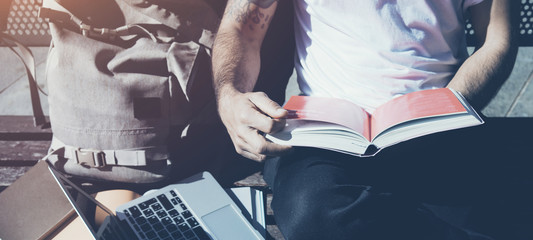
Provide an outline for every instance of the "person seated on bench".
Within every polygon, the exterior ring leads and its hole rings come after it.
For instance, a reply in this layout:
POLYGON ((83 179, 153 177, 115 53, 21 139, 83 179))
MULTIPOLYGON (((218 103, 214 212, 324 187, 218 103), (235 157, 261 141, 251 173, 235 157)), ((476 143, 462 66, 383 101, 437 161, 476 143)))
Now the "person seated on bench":
MULTIPOLYGON (((518 168, 522 159, 510 146, 526 145, 514 136, 520 135, 519 124, 503 128, 500 120, 486 119, 486 125, 425 136, 388 148, 371 158, 361 158, 321 149, 287 147, 267 141, 262 133, 271 133, 283 128, 287 112, 265 94, 253 91, 259 70, 259 50, 270 20, 281 0, 229 0, 215 42, 212 61, 219 114, 232 139, 236 151, 249 159, 261 162, 272 156, 282 156, 278 163, 269 158, 264 169, 276 164, 272 186, 274 197, 272 204, 278 226, 286 239, 432 239, 513 239, 512 218, 503 217, 515 212, 518 201, 531 198, 525 187, 517 184, 511 174, 527 173, 528 169, 518 168), (422 202, 476 205, 471 211, 489 216, 476 215, 480 220, 467 227, 448 224, 422 206, 422 202)), ((344 98, 363 106, 370 111, 393 97, 418 90, 449 87, 461 93, 478 109, 486 105, 510 73, 518 50, 512 42, 511 0, 347 1, 329 1, 295 0, 296 67, 300 89, 306 95, 344 98), (476 51, 469 57, 466 47, 464 26, 468 14, 479 42, 476 51)))

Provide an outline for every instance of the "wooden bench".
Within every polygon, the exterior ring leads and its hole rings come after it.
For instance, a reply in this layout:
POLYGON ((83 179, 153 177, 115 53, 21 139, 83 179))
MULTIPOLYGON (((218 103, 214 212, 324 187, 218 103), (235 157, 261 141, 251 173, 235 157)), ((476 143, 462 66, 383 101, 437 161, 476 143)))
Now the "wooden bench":
POLYGON ((52 133, 50 129, 43 129, 34 127, 32 117, 26 116, 0 116, 0 191, 3 190, 35 164, 40 158, 44 157, 50 144, 52 133))
MULTIPOLYGON (((39 160, 46 154, 52 136, 52 131, 48 128, 42 129, 33 126, 33 119, 29 116, 0 116, 0 192, 6 188, 19 177, 21 176, 39 160)), ((37 8, 29 7, 22 8, 18 6, 11 15, 11 21, 8 26, 8 32, 20 39, 26 39, 25 43, 34 46, 43 46, 48 45, 50 38, 47 32, 47 26, 38 18, 31 22, 36 22, 36 27, 28 31, 24 24, 29 24, 27 20, 19 20, 33 17, 37 8), (31 10, 31 15, 19 14, 23 9, 31 10)), ((520 15, 520 23, 518 44, 521 46, 533 46, 533 0, 521 0, 521 10, 515 13, 520 15)), ((252 186, 268 192, 266 185, 259 172, 235 183, 236 186, 252 186)), ((267 195, 267 229, 271 237, 275 239, 283 239, 273 220, 273 214, 270 206, 271 194, 267 195)), ((518 92, 523 92, 532 80, 533 73, 529 67, 522 71, 528 71, 529 76, 525 80, 521 80, 522 85, 518 92)), ((470 24, 467 24, 467 33, 469 45, 473 45, 475 42, 470 24)), ((22 1, 15 1, 15 5, 20 5, 29 4, 22 1)), ((513 102, 516 102, 517 95, 515 96, 513 102)))

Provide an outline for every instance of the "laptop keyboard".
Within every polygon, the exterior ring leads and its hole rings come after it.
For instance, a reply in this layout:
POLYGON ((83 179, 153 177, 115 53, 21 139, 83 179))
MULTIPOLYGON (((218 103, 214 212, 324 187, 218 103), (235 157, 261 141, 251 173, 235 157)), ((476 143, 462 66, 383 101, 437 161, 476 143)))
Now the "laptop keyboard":
POLYGON ((187 206, 173 189, 168 192, 157 196, 127 209, 124 212, 129 222, 133 227, 141 239, 151 239, 200 240, 209 240, 210 238, 200 225, 187 206))

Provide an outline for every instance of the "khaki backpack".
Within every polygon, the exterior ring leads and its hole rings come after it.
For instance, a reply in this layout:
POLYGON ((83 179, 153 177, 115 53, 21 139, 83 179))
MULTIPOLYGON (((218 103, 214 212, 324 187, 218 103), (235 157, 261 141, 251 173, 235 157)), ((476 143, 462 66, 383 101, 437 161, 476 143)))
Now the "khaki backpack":
POLYGON ((214 99, 211 85, 210 52, 219 18, 217 11, 203 0, 161 1, 109 0, 44 0, 39 16, 49 21, 52 42, 47 61, 47 79, 49 92, 50 120, 53 133, 50 161, 58 168, 70 174, 83 177, 124 182, 149 183, 164 179, 171 171, 173 163, 170 159, 169 143, 187 135, 187 129, 196 121, 216 123, 216 114, 206 118, 203 113, 214 113, 214 99))

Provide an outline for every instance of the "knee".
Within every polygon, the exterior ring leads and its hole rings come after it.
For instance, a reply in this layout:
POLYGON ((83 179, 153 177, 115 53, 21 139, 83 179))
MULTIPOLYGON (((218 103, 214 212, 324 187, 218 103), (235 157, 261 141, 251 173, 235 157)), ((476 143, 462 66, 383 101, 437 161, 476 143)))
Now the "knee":
POLYGON ((307 239, 305 240, 320 239, 364 239, 365 230, 368 226, 367 221, 355 212, 350 210, 357 204, 352 201, 339 201, 339 198, 331 197, 336 195, 322 189, 311 188, 307 189, 304 187, 299 189, 295 189, 286 195, 274 193, 274 197, 272 205, 276 222, 280 230, 286 239, 290 240, 307 239))
POLYGON ((330 161, 318 157, 306 155, 300 158, 290 159, 290 161, 281 162, 274 180, 273 192, 274 196, 272 206, 276 223, 285 237, 290 240, 299 239, 358 239, 353 231, 361 228, 360 224, 364 225, 365 221, 361 219, 361 209, 370 198, 366 197, 366 186, 347 184, 344 167, 337 161, 330 161))

